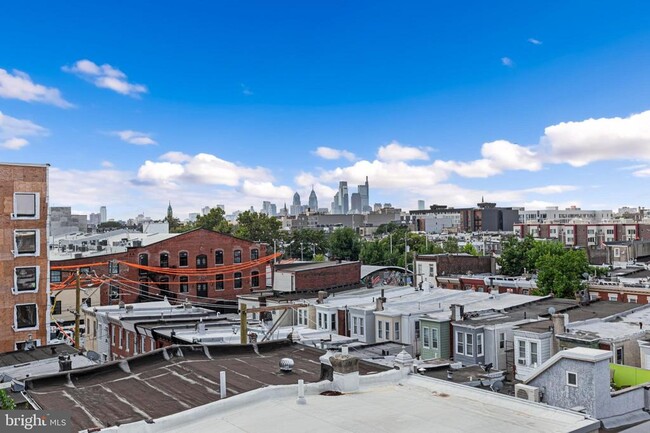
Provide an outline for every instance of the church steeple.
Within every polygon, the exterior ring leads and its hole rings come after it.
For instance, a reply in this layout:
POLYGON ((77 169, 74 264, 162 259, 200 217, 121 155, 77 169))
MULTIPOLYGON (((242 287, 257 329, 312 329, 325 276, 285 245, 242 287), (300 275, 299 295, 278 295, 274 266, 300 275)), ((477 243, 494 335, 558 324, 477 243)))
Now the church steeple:
POLYGON ((171 202, 170 201, 167 210, 167 221, 170 222, 173 220, 173 212, 171 204, 171 202))

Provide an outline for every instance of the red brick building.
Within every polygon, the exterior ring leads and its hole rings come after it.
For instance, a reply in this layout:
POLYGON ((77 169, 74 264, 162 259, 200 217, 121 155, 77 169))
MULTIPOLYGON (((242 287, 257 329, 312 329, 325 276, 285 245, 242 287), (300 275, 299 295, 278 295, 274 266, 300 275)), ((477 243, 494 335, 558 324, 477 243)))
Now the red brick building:
POLYGON ((49 268, 47 240, 48 200, 48 166, 32 164, 0 164, 0 286, 3 290, 0 300, 0 353, 21 349, 25 343, 31 339, 35 344, 44 345, 48 344, 49 324, 49 287, 47 280, 49 268))
POLYGON ((274 287, 274 291, 281 292, 316 292, 320 290, 333 290, 359 287, 361 278, 361 263, 357 261, 351 262, 318 262, 302 263, 287 265, 278 265, 276 269, 274 287))
POLYGON ((197 229, 148 245, 128 247, 127 252, 63 260, 52 262, 52 281, 60 280, 60 267, 81 267, 83 271, 94 273, 103 280, 101 292, 101 305, 115 304, 121 301, 128 303, 167 299, 172 302, 188 300, 196 304, 235 300, 237 295, 266 289, 267 273, 272 274, 272 264, 265 245, 204 229, 197 229))

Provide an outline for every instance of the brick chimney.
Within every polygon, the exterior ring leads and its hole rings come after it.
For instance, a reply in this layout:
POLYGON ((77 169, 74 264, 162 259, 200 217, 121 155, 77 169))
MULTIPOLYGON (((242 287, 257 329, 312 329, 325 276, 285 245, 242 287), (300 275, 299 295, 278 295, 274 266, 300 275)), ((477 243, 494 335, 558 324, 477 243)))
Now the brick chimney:
POLYGON ((346 392, 351 392, 358 391, 359 387, 359 358, 346 354, 337 354, 329 358, 333 369, 333 390, 345 393, 346 392))

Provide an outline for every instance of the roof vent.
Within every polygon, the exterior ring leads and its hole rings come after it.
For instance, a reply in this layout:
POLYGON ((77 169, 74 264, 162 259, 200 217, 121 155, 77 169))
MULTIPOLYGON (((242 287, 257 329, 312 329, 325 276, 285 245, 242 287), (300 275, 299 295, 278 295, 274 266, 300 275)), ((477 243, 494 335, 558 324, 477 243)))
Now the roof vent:
POLYGON ((279 363, 280 371, 284 373, 291 373, 294 366, 294 362, 293 359, 289 358, 282 358, 279 363))

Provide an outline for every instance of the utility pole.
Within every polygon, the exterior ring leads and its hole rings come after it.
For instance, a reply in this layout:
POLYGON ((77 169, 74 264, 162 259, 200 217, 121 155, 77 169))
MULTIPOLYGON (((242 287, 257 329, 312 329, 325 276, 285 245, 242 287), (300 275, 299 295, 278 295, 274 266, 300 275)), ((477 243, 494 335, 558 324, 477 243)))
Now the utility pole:
POLYGON ((75 316, 75 336, 74 334, 75 347, 78 351, 80 348, 80 332, 81 298, 80 272, 78 267, 76 270, 76 283, 75 316))
POLYGON ((246 303, 242 303, 240 307, 240 342, 242 345, 247 344, 247 307, 246 303))
POLYGON ((304 261, 303 248, 303 242, 300 242, 300 247, 301 261, 304 261))

